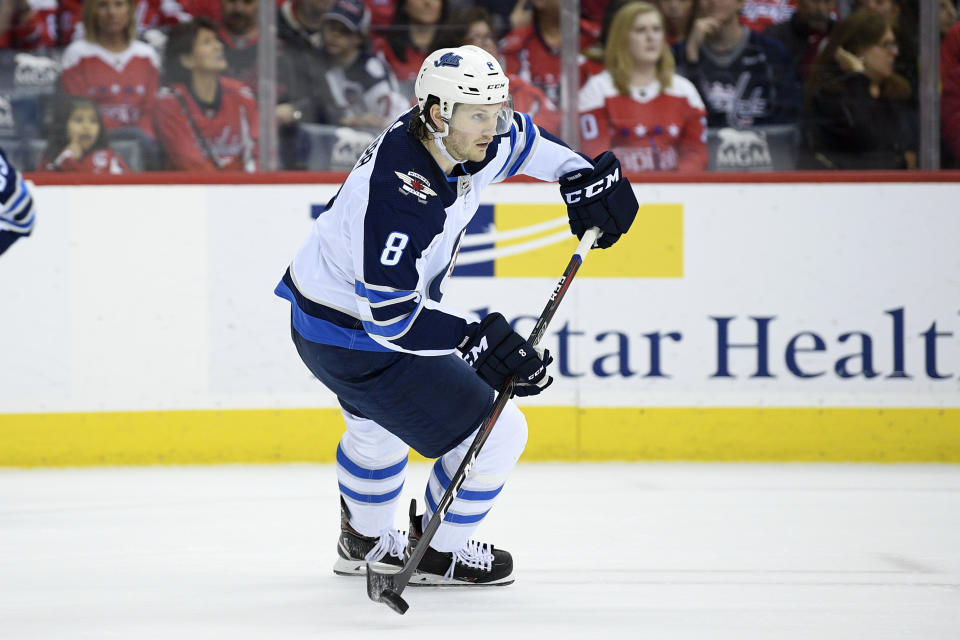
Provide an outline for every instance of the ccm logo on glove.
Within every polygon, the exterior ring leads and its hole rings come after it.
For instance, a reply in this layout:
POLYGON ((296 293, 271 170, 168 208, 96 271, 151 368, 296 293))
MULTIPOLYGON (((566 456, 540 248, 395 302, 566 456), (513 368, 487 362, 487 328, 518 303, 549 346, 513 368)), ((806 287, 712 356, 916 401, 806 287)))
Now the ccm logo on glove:
MULTIPOLYGON (((580 201, 585 194, 585 198, 592 198, 615 184, 620 178, 620 169, 619 166, 612 173, 583 189, 562 193, 567 204, 574 204, 580 201)), ((582 176, 578 174, 570 177, 573 181, 582 176)))
POLYGON ((546 374, 547 367, 553 360, 546 349, 542 353, 514 330, 501 313, 493 313, 486 316, 464 341, 461 349, 465 361, 475 368, 479 376, 493 388, 499 390, 511 376, 516 378, 514 394, 518 396, 536 395, 552 383, 553 378, 546 374))
POLYGON ((581 169, 561 176, 559 181, 561 194, 567 206, 570 229, 580 239, 588 228, 598 227, 603 233, 595 245, 600 248, 607 248, 615 243, 623 233, 627 232, 636 215, 639 205, 628 180, 622 176, 620 163, 611 151, 598 155, 592 170, 581 169))

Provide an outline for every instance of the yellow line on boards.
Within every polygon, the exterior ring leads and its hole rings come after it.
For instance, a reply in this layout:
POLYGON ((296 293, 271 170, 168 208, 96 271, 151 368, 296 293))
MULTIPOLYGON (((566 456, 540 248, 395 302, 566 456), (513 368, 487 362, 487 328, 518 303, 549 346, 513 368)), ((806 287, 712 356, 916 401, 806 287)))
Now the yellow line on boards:
MULTIPOLYGON (((523 461, 639 461, 682 460, 699 461, 960 462, 960 409, 878 408, 617 408, 525 407, 530 435, 523 461)), ((344 423, 338 409, 244 410, 21 414, 0 414, 0 467, 309 462, 333 462, 344 423)))

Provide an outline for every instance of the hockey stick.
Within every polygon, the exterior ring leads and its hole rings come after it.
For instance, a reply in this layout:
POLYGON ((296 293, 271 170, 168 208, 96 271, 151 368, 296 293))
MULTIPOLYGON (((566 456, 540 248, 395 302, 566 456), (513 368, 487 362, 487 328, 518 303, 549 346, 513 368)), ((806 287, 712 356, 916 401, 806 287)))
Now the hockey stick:
MULTIPOLYGON (((474 440, 471 444, 412 553, 398 573, 383 573, 375 571, 367 562, 367 593, 372 600, 384 603, 399 614, 404 614, 409 607, 401 595, 419 564, 437 530, 474 464, 479 453, 512 393, 514 378, 510 377, 499 390, 496 401, 480 427, 474 440)), ((585 232, 576 250, 538 319, 528 341, 535 347, 543 336, 559 305, 588 252, 601 233, 595 226, 585 232)))

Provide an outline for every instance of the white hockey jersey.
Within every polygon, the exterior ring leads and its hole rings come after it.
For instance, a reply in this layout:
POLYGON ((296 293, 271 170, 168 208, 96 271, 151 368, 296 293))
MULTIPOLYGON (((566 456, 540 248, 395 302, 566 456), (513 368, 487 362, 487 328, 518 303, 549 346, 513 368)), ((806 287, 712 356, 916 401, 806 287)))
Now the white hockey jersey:
POLYGON ((426 355, 443 355, 453 352, 466 334, 469 316, 441 305, 445 280, 451 274, 464 230, 480 205, 480 194, 486 186, 520 173, 551 182, 568 172, 592 166, 590 162, 567 147, 561 141, 534 125, 529 115, 516 113, 510 131, 493 139, 482 162, 462 162, 447 176, 422 144, 406 131, 413 109, 384 131, 361 156, 329 207, 319 217, 274 293, 293 303, 293 326, 306 340, 365 351, 396 351, 426 355))

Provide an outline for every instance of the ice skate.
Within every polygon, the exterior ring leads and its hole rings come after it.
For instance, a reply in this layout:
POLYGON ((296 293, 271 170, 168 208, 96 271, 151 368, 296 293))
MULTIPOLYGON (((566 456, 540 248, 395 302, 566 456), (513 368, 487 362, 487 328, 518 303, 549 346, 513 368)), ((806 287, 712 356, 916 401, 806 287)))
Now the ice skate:
MULTIPOLYGON (((470 540, 457 553, 441 552, 428 547, 416 571, 409 582, 410 586, 499 586, 511 584, 514 580, 512 555, 508 552, 487 544, 470 540)), ((410 526, 409 537, 411 550, 415 547, 422 533, 422 515, 416 515, 416 501, 412 499, 410 509, 410 526)))
POLYGON ((380 537, 364 536, 350 526, 348 507, 341 496, 341 532, 337 548, 338 558, 334 566, 334 573, 347 576, 366 576, 366 563, 371 562, 377 571, 388 572, 400 571, 407 556, 408 539, 406 532, 394 530, 385 530, 380 537))

